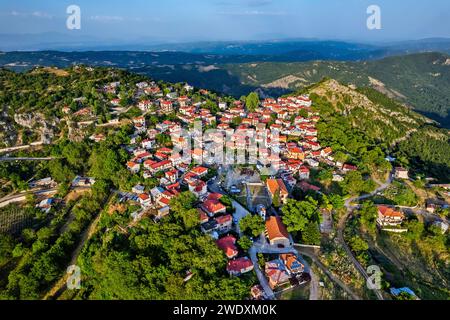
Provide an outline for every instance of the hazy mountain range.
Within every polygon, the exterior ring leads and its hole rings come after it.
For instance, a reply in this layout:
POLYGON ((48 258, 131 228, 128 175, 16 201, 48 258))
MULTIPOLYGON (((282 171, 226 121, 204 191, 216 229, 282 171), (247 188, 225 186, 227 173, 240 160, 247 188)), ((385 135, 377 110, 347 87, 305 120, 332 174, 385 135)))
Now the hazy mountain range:
POLYGON ((264 60, 285 61, 332 60, 357 60, 376 59, 391 55, 429 51, 450 52, 450 39, 444 38, 435 38, 396 42, 374 43, 361 43, 349 41, 310 39, 284 39, 261 41, 215 41, 180 43, 171 43, 161 39, 136 39, 132 40, 100 39, 92 36, 76 35, 69 33, 43 33, 41 34, 0 34, 0 51, 31 51, 46 50, 69 51, 175 51, 189 53, 224 55, 243 55, 266 56, 264 60))

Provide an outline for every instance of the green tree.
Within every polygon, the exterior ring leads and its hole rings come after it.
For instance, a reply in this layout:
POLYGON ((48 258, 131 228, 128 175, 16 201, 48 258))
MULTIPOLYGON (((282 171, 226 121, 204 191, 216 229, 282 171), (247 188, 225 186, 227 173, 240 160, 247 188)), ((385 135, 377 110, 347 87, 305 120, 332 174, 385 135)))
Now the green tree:
POLYGON ((266 261, 266 260, 263 254, 262 253, 258 253, 257 256, 258 262, 258 266, 259 264, 260 268, 264 269, 266 261))
POLYGON ((245 104, 247 108, 250 112, 254 112, 255 110, 258 106, 260 101, 259 102, 259 97, 257 93, 255 92, 251 92, 246 98, 245 100, 245 104))
POLYGON ((13 238, 11 236, 4 234, 0 234, 0 267, 2 266, 12 258, 12 252, 15 246, 15 242, 13 238))
POLYGON ((240 117, 235 117, 232 119, 231 126, 234 128, 238 127, 242 122, 242 118, 240 117))
POLYGON ((330 194, 328 197, 333 207, 333 209, 338 210, 344 208, 345 204, 345 202, 342 196, 335 194, 330 194))
POLYGON ((273 194, 272 204, 275 208, 279 208, 281 206, 280 193, 280 189, 277 189, 274 195, 273 194))
POLYGON ((361 206, 360 210, 359 208, 360 220, 361 224, 368 230, 370 234, 375 235, 376 229, 376 222, 378 215, 378 209, 374 204, 373 202, 369 201, 365 201, 361 206))
POLYGON ((295 232, 304 231, 309 222, 313 222, 317 223, 321 221, 321 215, 318 209, 318 202, 310 197, 307 197, 307 201, 300 201, 289 199, 288 200, 281 210, 283 214, 282 218, 283 222, 286 226, 289 232, 295 232))
POLYGON ((265 223, 263 219, 263 218, 258 215, 248 215, 246 216, 240 220, 239 224, 241 231, 250 236, 255 237, 259 236, 265 229, 265 223))
POLYGON ((369 249, 369 247, 366 241, 364 241, 361 237, 357 236, 353 236, 350 240, 349 242, 350 246, 354 252, 358 252, 365 251, 369 249))
POLYGON ((253 243, 247 236, 242 236, 237 242, 239 246, 242 250, 247 251, 252 247, 253 243))
POLYGON ((309 222, 311 223, 308 223, 305 229, 302 233, 302 239, 303 243, 310 245, 320 245, 321 237, 321 235, 318 224, 313 222, 309 222))
POLYGON ((411 220, 404 223, 405 228, 409 229, 408 230, 404 235, 407 239, 412 240, 419 240, 423 235, 425 228, 423 223, 417 220, 411 220))

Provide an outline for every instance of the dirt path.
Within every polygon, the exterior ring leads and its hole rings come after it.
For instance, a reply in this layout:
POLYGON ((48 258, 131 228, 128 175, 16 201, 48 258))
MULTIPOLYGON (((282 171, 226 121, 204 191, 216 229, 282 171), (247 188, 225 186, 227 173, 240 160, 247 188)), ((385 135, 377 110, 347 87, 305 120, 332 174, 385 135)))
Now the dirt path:
MULTIPOLYGON (((71 259, 68 266, 75 265, 79 255, 86 242, 92 237, 96 230, 101 217, 101 210, 95 218, 82 234, 79 242, 72 254, 71 259)), ((49 291, 44 297, 43 300, 47 300, 56 299, 63 293, 66 287, 67 280, 69 276, 66 272, 53 287, 49 291)), ((110 201, 111 196, 104 202, 107 203, 110 201)))
MULTIPOLYGON (((325 265, 323 265, 316 255, 309 252, 301 249, 300 247, 296 247, 297 251, 302 255, 308 256, 308 257, 312 259, 313 263, 317 265, 330 279, 332 281, 338 285, 340 287, 355 300, 361 300, 361 298, 356 294, 343 282, 332 274, 325 265)), ((310 298, 310 300, 314 300, 311 297, 310 298)), ((312 286, 311 289, 312 291, 312 286)))
POLYGON ((309 300, 320 300, 319 297, 319 280, 317 276, 312 269, 311 267, 309 272, 311 277, 310 287, 310 291, 309 300))

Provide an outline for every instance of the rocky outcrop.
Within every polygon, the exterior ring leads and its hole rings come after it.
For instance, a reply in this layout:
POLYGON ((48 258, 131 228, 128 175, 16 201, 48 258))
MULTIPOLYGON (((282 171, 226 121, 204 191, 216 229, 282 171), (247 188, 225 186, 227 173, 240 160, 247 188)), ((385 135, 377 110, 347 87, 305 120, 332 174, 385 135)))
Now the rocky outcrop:
POLYGON ((17 133, 16 128, 15 128, 13 119, 9 116, 5 109, 0 112, 0 146, 3 147, 10 147, 15 145, 17 140, 17 133))
POLYGON ((59 122, 59 119, 55 118, 49 120, 45 118, 43 114, 39 113, 35 113, 29 114, 21 113, 23 114, 14 114, 14 121, 19 125, 25 128, 31 129, 31 130, 39 132, 41 137, 41 142, 44 144, 50 144, 54 136, 55 129, 59 122))

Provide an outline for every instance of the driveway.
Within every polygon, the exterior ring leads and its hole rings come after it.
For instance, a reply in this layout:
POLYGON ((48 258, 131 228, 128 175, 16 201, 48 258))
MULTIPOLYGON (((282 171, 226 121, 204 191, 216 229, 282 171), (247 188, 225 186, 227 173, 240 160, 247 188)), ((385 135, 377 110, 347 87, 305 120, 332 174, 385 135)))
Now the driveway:
MULTIPOLYGON (((266 297, 271 300, 276 299, 273 291, 270 287, 267 279, 263 272, 260 268, 258 262, 257 255, 258 253, 269 254, 275 254, 292 253, 296 255, 301 263, 305 266, 304 272, 308 273, 311 275, 312 281, 315 275, 311 274, 312 270, 309 265, 297 251, 292 247, 283 248, 279 248, 271 245, 266 241, 264 236, 261 236, 259 240, 255 242, 253 246, 249 250, 250 257, 253 263, 256 274, 260 283, 264 290, 266 297)), ((310 300, 317 300, 317 284, 311 283, 310 300)))
MULTIPOLYGON (((235 226, 236 231, 239 235, 241 238, 242 234, 239 227, 239 223, 242 218, 252 213, 249 212, 249 211, 236 201, 231 198, 232 205, 235 210, 233 214, 233 220, 236 221, 235 226)), ((226 195, 226 193, 218 184, 216 180, 210 180, 207 185, 210 192, 219 193, 225 195, 226 195)))

